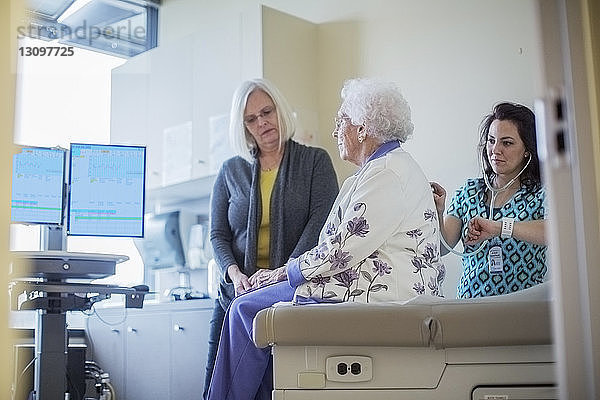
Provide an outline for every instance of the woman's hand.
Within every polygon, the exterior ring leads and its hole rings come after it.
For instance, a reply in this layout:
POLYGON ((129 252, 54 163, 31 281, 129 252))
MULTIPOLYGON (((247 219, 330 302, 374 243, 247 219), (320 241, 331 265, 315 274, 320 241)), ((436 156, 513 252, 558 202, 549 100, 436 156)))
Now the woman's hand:
POLYGON ((445 207, 445 203, 447 194, 445 189, 441 185, 436 182, 429 182, 432 189, 434 201, 439 218, 441 222, 445 207))
MULTIPOLYGON (((493 221, 480 217, 475 217, 468 222, 467 239, 464 244, 471 245, 476 244, 484 240, 497 236, 501 236, 502 226, 502 221, 493 221)), ((547 245, 545 234, 545 220, 532 220, 528 221, 514 221, 512 236, 515 240, 528 242, 535 245, 539 245, 543 246, 547 245)))
POLYGON ((283 281, 287 279, 287 268, 285 265, 283 266, 272 270, 268 269, 260 269, 251 276, 249 280, 251 285, 253 289, 255 289, 283 281))
POLYGON ((246 275, 240 271, 238 265, 233 264, 228 267, 227 272, 230 278, 233 283, 236 296, 244 293, 252 288, 252 285, 246 275))
POLYGON ((473 245, 496 236, 500 236, 501 232, 501 221, 494 221, 484 218, 478 216, 473 218, 469 221, 468 226, 465 244, 469 245, 473 245))

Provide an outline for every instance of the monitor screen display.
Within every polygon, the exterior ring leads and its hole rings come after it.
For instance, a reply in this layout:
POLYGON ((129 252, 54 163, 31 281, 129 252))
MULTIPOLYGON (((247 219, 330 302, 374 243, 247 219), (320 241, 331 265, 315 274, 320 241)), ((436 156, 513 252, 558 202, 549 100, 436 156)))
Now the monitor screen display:
POLYGON ((23 147, 19 153, 13 155, 12 176, 11 221, 24 223, 47 224, 62 224, 63 211, 64 182, 66 150, 58 148, 23 147))
POLYGON ((70 159, 68 224, 67 229, 69 235, 104 236, 143 237, 144 221, 145 151, 145 147, 133 146, 86 144, 71 144, 70 159))

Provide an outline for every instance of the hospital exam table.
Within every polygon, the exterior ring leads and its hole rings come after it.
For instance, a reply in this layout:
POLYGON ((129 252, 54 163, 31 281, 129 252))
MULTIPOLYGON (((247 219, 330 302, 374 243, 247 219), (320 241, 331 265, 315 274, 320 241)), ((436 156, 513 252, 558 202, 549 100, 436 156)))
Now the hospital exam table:
POLYGON ((274 378, 273 400, 327 399, 331 400, 371 399, 375 400, 466 399, 480 400, 557 399, 552 342, 548 282, 517 293, 474 300, 448 300, 422 296, 400 303, 357 304, 349 303, 293 306, 289 303, 279 303, 258 313, 254 321, 254 342, 259 347, 272 346, 274 378))

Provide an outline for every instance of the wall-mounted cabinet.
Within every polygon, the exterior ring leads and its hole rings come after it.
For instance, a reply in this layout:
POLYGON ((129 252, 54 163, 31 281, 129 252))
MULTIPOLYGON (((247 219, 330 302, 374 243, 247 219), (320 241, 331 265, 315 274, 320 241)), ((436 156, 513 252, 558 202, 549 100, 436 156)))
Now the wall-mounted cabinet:
POLYGON ((258 24, 243 22, 257 17, 257 13, 243 14, 237 12, 226 18, 210 20, 199 23, 197 31, 170 43, 162 43, 159 47, 130 59, 112 72, 111 116, 111 142, 121 144, 141 144, 147 146, 147 199, 151 201, 146 206, 150 210, 166 201, 172 203, 174 194, 183 193, 187 199, 208 197, 211 188, 203 184, 216 174, 222 161, 232 155, 227 137, 228 115, 232 94, 237 84, 246 76, 257 76, 259 71, 257 52, 252 56, 257 59, 252 63, 244 53, 248 50, 242 43, 246 33, 258 24))
POLYGON ((176 192, 206 198, 211 191, 200 191, 198 183, 215 174, 223 160, 231 155, 227 138, 228 116, 233 92, 242 80, 263 76, 273 81, 287 97, 298 115, 300 128, 297 134, 297 140, 315 143, 318 125, 316 63, 317 44, 316 25, 263 6, 256 6, 242 11, 209 11, 199 18, 197 30, 175 41, 160 44, 157 48, 130 59, 112 72, 111 142, 121 144, 142 144, 147 146, 147 185, 150 210, 166 201, 172 203, 172 196, 176 192))
POLYGON ((112 74, 111 117, 111 142, 122 144, 142 144, 147 146, 147 188, 152 189, 170 185, 210 175, 208 146, 202 145, 209 142, 208 120, 209 116, 195 113, 194 92, 194 36, 189 36, 184 39, 169 45, 162 46, 132 59, 114 70, 112 74))

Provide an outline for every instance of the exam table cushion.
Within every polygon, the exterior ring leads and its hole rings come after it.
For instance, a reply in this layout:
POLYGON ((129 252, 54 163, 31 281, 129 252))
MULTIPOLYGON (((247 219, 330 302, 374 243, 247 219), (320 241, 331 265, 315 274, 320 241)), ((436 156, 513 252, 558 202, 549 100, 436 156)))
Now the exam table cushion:
POLYGON ((363 304, 346 303, 332 304, 315 304, 296 306, 289 303, 279 303, 258 313, 254 321, 253 339, 258 348, 273 345, 296 346, 348 346, 433 347, 440 348, 552 344, 550 313, 551 301, 547 296, 548 286, 541 287, 507 295, 465 300, 447 300, 425 296, 419 296, 406 302, 363 304))

